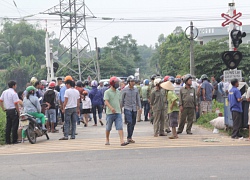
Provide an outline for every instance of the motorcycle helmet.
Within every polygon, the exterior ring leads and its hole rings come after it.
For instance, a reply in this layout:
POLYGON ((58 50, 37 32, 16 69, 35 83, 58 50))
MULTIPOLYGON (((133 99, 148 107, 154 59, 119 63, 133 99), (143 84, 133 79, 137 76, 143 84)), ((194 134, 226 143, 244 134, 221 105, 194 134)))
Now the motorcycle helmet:
POLYGON ((29 86, 26 88, 26 92, 29 93, 31 91, 35 91, 37 89, 33 86, 29 86))
POLYGON ((189 79, 192 79, 192 76, 190 74, 188 74, 186 75, 185 76, 183 80, 185 84, 189 79))
POLYGON ((149 80, 147 79, 144 80, 144 85, 149 85, 149 80))
POLYGON ((132 81, 135 82, 135 77, 132 75, 130 75, 127 79, 127 81, 128 83, 132 81))
POLYGON ((119 79, 118 78, 114 76, 115 77, 111 77, 110 80, 109 84, 112 86, 114 86, 118 81, 119 83, 119 79))

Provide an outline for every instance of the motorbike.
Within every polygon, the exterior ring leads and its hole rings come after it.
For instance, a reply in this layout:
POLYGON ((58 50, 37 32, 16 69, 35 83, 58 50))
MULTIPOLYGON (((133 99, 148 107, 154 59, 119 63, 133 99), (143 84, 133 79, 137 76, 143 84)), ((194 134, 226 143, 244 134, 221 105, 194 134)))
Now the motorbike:
POLYGON ((47 131, 42 130, 42 126, 41 121, 39 118, 36 118, 29 114, 25 113, 20 115, 20 121, 21 125, 25 131, 26 134, 28 139, 31 144, 35 144, 36 142, 37 137, 40 137, 44 135, 46 136, 47 140, 49 140, 49 135, 48 137, 47 131))

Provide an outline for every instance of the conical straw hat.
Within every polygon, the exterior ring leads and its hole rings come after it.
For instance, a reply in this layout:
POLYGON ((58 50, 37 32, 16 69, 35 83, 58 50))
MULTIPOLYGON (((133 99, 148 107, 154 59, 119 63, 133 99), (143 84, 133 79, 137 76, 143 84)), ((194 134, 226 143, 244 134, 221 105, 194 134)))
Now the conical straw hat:
POLYGON ((161 83, 160 86, 164 89, 173 91, 175 89, 173 85, 170 81, 166 81, 168 82, 161 83))

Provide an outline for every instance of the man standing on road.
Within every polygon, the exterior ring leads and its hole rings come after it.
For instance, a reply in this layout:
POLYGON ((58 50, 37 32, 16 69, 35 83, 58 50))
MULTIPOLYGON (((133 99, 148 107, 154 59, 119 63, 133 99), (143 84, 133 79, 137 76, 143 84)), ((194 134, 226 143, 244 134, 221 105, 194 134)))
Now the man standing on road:
MULTIPOLYGON (((151 81, 149 85, 150 94, 150 96, 153 91, 154 89, 154 81, 157 75, 155 74, 154 73, 151 77, 151 81)), ((150 121, 153 125, 154 118, 153 113, 152 106, 150 106, 150 113, 149 111, 150 115, 150 121)))
POLYGON ((154 128, 154 137, 158 137, 158 135, 162 136, 166 136, 166 134, 164 132, 164 124, 165 116, 164 118, 165 112, 165 95, 166 95, 164 90, 162 90, 160 85, 161 81, 161 79, 160 78, 156 78, 154 81, 155 88, 151 94, 150 99, 150 104, 151 104, 154 116, 154 122, 153 120, 154 128))
POLYGON ((144 80, 144 85, 141 90, 142 94, 142 98, 144 110, 144 117, 145 117, 144 121, 149 121, 148 118, 148 116, 150 108, 150 93, 149 84, 149 80, 147 79, 144 80))
MULTIPOLYGON (((135 85, 138 90, 140 96, 140 100, 142 97, 141 91, 140 80, 136 80, 136 85, 135 85)), ((141 111, 138 111, 141 109, 137 109, 137 122, 141 122, 142 121, 141 118, 141 113, 142 115, 141 111)), ((141 101, 141 106, 142 104, 142 99, 141 101)), ((138 106, 137 108, 139 108, 138 106)))
POLYGON ((241 136, 239 131, 241 127, 242 123, 242 111, 243 113, 242 107, 242 103, 241 103, 243 99, 241 96, 241 94, 240 90, 238 90, 239 85, 239 81, 237 79, 233 79, 232 81, 231 79, 232 88, 229 92, 228 98, 230 103, 230 109, 232 113, 233 125, 233 130, 231 138, 236 139, 243 137, 241 136))
POLYGON ((197 112, 198 110, 198 108, 196 98, 196 94, 195 90, 192 86, 192 76, 188 74, 188 75, 185 76, 183 80, 185 84, 185 87, 181 88, 180 93, 179 105, 181 113, 180 125, 179 125, 178 129, 177 134, 181 134, 183 131, 185 125, 186 119, 187 121, 187 125, 186 130, 187 134, 192 135, 192 134, 191 130, 194 118, 194 111, 195 107, 197 112))
POLYGON ((202 91, 201 106, 201 112, 202 110, 203 114, 206 114, 208 112, 212 112, 212 103, 213 91, 213 87, 208 81, 208 76, 205 74, 204 73, 201 77, 202 83, 201 87, 202 91))
MULTIPOLYGON (((63 106, 65 99, 64 97, 66 89, 67 89, 66 85, 61 88, 59 93, 60 105, 61 114, 62 122, 64 122, 64 117, 63 106)), ((69 80, 73 81, 73 78, 70 76, 66 76, 64 80, 64 82, 68 81, 69 80)))
POLYGON ((135 85, 135 80, 133 76, 129 76, 127 80, 129 86, 125 88, 122 90, 122 94, 121 107, 124 107, 125 121, 126 119, 127 126, 127 130, 128 134, 127 137, 128 143, 135 143, 135 142, 132 138, 134 129, 136 122, 137 112, 137 108, 139 108, 139 113, 141 113, 141 106, 140 95, 138 89, 134 87, 135 85))
POLYGON ((53 132, 51 133, 59 132, 55 130, 56 118, 56 109, 57 95, 55 91, 54 92, 55 85, 55 81, 54 83, 53 81, 49 83, 49 86, 46 92, 45 91, 43 102, 49 104, 49 108, 46 111, 46 115, 48 119, 48 121, 46 123, 47 128, 48 132, 53 132))
POLYGON ((63 137, 58 140, 68 140, 69 131, 70 127, 70 121, 72 127, 70 132, 71 134, 71 139, 75 139, 76 123, 78 119, 78 115, 80 110, 79 108, 80 104, 80 95, 79 91, 75 89, 75 84, 73 81, 69 80, 68 79, 65 83, 65 85, 67 88, 64 95, 65 100, 63 106, 63 112, 65 115, 64 133, 64 137, 63 137))
POLYGON ((105 104, 107 108, 106 109, 106 144, 104 145, 110 145, 110 139, 109 141, 110 132, 112 128, 113 122, 115 122, 116 130, 118 130, 118 134, 119 132, 121 146, 125 146, 129 143, 125 142, 124 143, 123 125, 121 112, 120 101, 121 98, 119 89, 118 91, 117 89, 119 88, 119 81, 117 77, 111 77, 110 80, 110 85, 111 87, 107 90, 106 90, 104 94, 104 98, 105 104))
POLYGON ((15 81, 9 81, 8 86, 10 88, 4 91, 3 92, 0 98, 0 105, 2 109, 2 110, 6 112, 6 119, 5 138, 5 143, 7 144, 11 144, 11 139, 10 137, 12 131, 12 144, 14 144, 18 143, 17 140, 18 136, 17 133, 19 121, 19 109, 18 104, 19 100, 18 96, 16 92, 17 84, 15 81))

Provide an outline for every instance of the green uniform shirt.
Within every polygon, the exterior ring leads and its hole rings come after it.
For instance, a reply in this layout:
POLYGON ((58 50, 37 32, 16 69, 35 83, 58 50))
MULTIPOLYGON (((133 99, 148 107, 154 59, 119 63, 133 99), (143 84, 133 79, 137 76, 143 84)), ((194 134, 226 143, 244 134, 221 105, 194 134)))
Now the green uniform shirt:
POLYGON ((185 87, 181 88, 180 92, 180 96, 179 105, 184 107, 185 108, 195 108, 197 104, 196 99, 196 94, 195 89, 191 87, 190 89, 189 89, 185 87))
POLYGON ((144 101, 148 101, 150 98, 150 91, 149 86, 144 86, 141 88, 142 100, 144 101))
MULTIPOLYGON (((104 96, 104 100, 108 100, 111 106, 115 109, 116 113, 121 113, 120 103, 121 97, 120 92, 119 90, 113 91, 110 87, 109 89, 105 91, 104 96)), ((112 109, 109 109, 108 105, 106 109, 106 114, 113 114, 111 110, 112 109)))
POLYGON ((142 96, 141 87, 140 85, 139 85, 135 85, 137 88, 141 99, 142 96))
POLYGON ((167 99, 168 101, 168 113, 171 113, 175 111, 175 112, 178 111, 179 111, 179 107, 178 103, 179 105, 178 98, 179 100, 178 96, 173 92, 175 91, 168 91, 167 99), (176 101, 174 105, 172 111, 170 108, 172 104, 175 100, 176 101))
POLYGON ((161 90, 157 90, 155 88, 151 94, 150 99, 150 101, 153 111, 157 111, 164 110, 165 108, 165 104, 164 100, 165 96, 165 92, 161 90))

